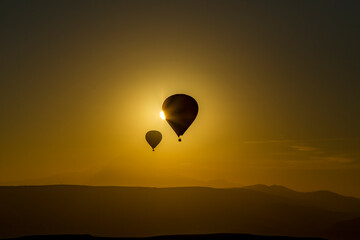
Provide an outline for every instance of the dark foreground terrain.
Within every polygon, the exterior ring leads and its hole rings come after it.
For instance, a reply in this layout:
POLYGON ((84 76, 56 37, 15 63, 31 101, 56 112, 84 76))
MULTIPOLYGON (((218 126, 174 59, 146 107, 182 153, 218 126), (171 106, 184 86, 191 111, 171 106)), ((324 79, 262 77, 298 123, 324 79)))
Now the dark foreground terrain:
MULTIPOLYGON (((281 186, 272 186, 258 185, 241 188, 223 189, 199 187, 156 188, 134 187, 102 187, 63 185, 33 186, 0 187, 0 238, 11 238, 36 235, 87 234, 94 236, 113 237, 141 237, 186 234, 241 233, 270 236, 321 237, 332 240, 345 240, 360 239, 360 199, 349 197, 326 191, 308 192, 297 192, 281 186)), ((228 236, 235 237, 239 239, 265 239, 243 235, 205 235, 195 239, 223 239, 228 236)), ((191 239, 195 236, 179 236, 177 237, 158 237, 164 239, 191 239)), ((66 238, 73 238, 70 236, 54 236, 53 239, 66 238)), ((80 235, 75 238, 93 238, 89 236, 80 235)))
POLYGON ((175 235, 159 236, 139 238, 116 238, 96 237, 89 235, 52 235, 34 236, 30 236, 15 238, 12 240, 48 240, 46 239, 53 240, 193 240, 191 239, 198 240, 233 240, 231 239, 238 240, 325 240, 322 238, 301 238, 282 236, 261 236, 246 234, 200 234, 198 235, 175 235))

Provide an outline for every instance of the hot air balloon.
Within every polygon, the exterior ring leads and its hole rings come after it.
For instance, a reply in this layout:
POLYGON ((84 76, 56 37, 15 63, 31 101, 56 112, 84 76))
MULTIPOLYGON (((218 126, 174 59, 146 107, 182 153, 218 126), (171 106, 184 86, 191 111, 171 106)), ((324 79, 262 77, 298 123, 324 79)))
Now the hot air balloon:
POLYGON ((183 94, 176 94, 167 98, 164 102, 162 106, 162 110, 165 116, 166 120, 175 132, 179 138, 178 140, 181 141, 180 135, 181 137, 192 123, 195 119, 198 113, 198 105, 195 99, 190 96, 183 94))
POLYGON ((159 131, 153 130, 146 132, 145 138, 149 145, 152 147, 152 148, 154 152, 154 148, 159 144, 162 139, 162 135, 159 131))

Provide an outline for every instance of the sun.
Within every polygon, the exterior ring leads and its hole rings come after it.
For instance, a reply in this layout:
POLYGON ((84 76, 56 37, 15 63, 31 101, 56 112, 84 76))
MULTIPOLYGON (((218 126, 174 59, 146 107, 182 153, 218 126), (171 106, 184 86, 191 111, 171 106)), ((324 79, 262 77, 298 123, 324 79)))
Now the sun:
POLYGON ((166 119, 165 115, 163 111, 161 111, 160 114, 160 118, 164 120, 166 119))

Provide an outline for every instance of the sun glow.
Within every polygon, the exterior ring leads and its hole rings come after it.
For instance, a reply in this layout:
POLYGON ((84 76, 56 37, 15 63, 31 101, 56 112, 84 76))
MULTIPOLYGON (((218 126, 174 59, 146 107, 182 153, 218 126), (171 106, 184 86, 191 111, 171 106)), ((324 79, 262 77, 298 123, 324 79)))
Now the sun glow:
POLYGON ((160 118, 164 120, 166 119, 165 116, 164 112, 162 110, 160 113, 160 118))

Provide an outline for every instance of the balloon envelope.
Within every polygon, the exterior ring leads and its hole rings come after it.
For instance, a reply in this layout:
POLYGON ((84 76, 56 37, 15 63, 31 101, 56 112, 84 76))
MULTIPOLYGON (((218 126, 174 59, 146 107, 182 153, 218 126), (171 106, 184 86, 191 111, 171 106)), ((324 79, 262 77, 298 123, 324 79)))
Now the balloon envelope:
POLYGON ((181 141, 180 136, 183 135, 195 119, 198 113, 198 105, 195 99, 190 96, 183 94, 176 94, 167 98, 162 105, 162 109, 164 113, 166 120, 175 132, 179 138, 179 141, 181 141))
POLYGON ((154 152, 154 148, 159 144, 162 139, 162 135, 159 131, 153 130, 149 131, 148 131, 145 136, 146 141, 147 141, 152 148, 154 152))

